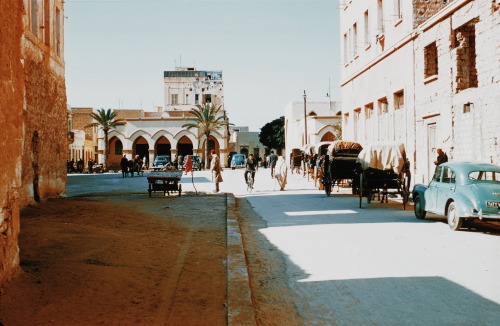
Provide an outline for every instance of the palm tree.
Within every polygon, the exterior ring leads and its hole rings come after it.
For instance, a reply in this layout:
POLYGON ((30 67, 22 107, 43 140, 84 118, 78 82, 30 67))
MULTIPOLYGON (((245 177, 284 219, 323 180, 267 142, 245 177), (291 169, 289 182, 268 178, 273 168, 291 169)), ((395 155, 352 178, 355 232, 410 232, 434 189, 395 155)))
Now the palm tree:
POLYGON ((120 119, 115 119, 118 114, 118 111, 110 109, 106 110, 102 108, 97 110, 97 113, 93 112, 88 115, 96 121, 86 126, 89 127, 98 127, 103 130, 105 139, 104 144, 104 158, 103 167, 104 171, 107 171, 108 147, 108 137, 109 131, 116 128, 117 126, 125 124, 125 121, 120 119))
POLYGON ((210 103, 206 103, 203 105, 196 105, 196 108, 191 109, 191 113, 195 116, 186 120, 191 121, 183 125, 182 127, 188 130, 193 128, 197 128, 201 133, 205 135, 206 139, 206 157, 205 161, 206 165, 206 168, 209 168, 209 162, 208 158, 210 153, 209 154, 208 141, 211 133, 216 131, 220 129, 225 126, 232 125, 225 120, 225 115, 220 114, 221 106, 216 107, 216 106, 210 103))

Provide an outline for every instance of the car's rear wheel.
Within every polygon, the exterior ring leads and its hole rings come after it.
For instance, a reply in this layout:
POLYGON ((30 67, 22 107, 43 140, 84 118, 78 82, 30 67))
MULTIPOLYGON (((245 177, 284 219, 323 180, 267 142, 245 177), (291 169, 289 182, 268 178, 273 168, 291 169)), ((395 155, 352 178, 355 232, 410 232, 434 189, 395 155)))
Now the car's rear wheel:
POLYGON ((423 205, 422 203, 419 195, 417 194, 415 194, 414 199, 414 212, 417 219, 425 219, 426 213, 427 212, 423 209, 423 205))
POLYGON ((463 222, 463 218, 459 217, 454 202, 451 202, 448 207, 447 215, 447 219, 449 227, 454 231, 459 230, 461 227, 463 222))

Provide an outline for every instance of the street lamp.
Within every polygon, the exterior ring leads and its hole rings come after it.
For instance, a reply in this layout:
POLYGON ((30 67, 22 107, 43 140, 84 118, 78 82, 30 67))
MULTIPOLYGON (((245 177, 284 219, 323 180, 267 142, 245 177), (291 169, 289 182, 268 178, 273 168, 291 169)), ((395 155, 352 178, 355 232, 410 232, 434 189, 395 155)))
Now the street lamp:
POLYGON ((304 97, 304 121, 305 133, 304 135, 305 145, 307 145, 307 122, 306 107, 307 95, 306 97, 306 92, 304 89, 303 99, 304 97))

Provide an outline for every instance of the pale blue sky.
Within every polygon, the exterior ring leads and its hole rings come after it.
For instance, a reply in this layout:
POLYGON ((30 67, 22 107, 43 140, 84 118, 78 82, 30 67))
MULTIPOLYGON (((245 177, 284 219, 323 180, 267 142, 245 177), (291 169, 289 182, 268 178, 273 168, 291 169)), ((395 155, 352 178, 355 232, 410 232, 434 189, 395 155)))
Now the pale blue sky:
POLYGON ((154 106, 163 106, 163 71, 174 70, 182 57, 182 66, 195 66, 199 70, 223 70, 225 105, 231 122, 239 126, 249 126, 252 131, 259 131, 264 124, 283 115, 286 104, 292 101, 301 101, 305 89, 310 100, 327 100, 326 94, 331 80, 332 100, 339 100, 339 21, 338 2, 333 0, 121 0, 65 0, 65 54, 68 103, 75 107, 113 108, 136 109, 152 110, 154 106))

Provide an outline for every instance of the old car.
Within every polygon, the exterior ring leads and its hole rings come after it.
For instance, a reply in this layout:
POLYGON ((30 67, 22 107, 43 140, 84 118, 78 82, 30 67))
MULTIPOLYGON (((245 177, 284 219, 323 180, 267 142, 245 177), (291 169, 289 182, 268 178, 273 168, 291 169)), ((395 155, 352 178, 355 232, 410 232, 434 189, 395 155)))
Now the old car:
POLYGON ((168 165, 172 164, 171 161, 171 157, 168 155, 158 155, 155 159, 152 165, 152 169, 154 170, 158 170, 162 168, 166 165, 168 165))
POLYGON ((463 162, 449 162, 437 166, 433 177, 428 186, 417 184, 412 191, 415 216, 419 219, 425 219, 426 211, 447 217, 449 227, 453 230, 459 230, 464 221, 477 219, 484 220, 500 220, 500 166, 494 164, 463 162))
POLYGON ((230 166, 233 169, 237 168, 241 168, 245 167, 246 159, 246 158, 245 154, 234 154, 231 159, 230 166))

